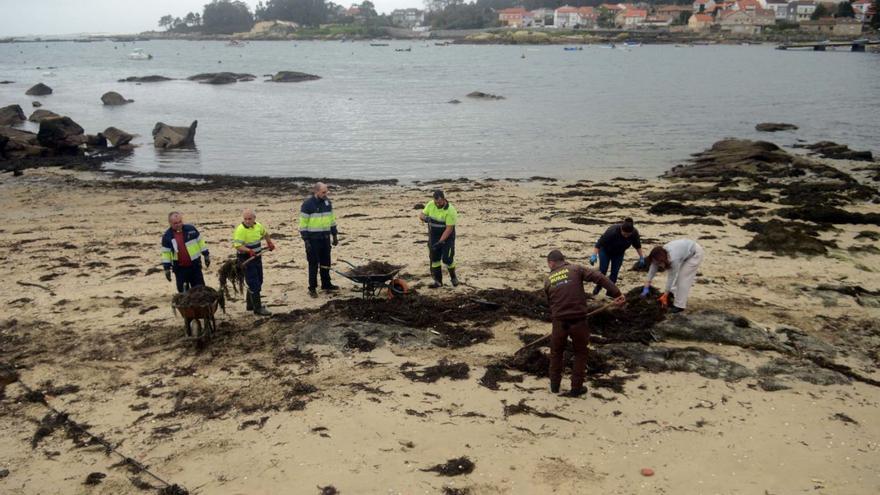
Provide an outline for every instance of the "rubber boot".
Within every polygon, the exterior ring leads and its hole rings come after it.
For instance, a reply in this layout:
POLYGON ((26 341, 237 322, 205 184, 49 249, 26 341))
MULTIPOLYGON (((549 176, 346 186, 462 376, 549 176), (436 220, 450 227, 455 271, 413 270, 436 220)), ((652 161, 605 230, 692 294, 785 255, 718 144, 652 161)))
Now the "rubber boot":
POLYGON ((456 272, 454 268, 448 268, 448 272, 450 277, 450 281, 453 287, 455 287, 459 285, 459 281, 456 276, 456 272))
POLYGON ((247 289, 246 294, 246 309, 247 311, 251 311, 254 309, 253 304, 253 295, 251 291, 247 289))
POLYGON ((270 316, 272 313, 262 306, 261 301, 261 295, 258 293, 253 293, 253 303, 254 307, 253 311, 255 315, 262 316, 270 316))
POLYGON ((561 383, 559 382, 553 382, 551 381, 550 387, 551 393, 559 393, 561 383))
POLYGON ((442 268, 439 267, 435 268, 431 268, 431 273, 433 278, 433 282, 429 286, 429 288, 437 288, 442 287, 442 268))

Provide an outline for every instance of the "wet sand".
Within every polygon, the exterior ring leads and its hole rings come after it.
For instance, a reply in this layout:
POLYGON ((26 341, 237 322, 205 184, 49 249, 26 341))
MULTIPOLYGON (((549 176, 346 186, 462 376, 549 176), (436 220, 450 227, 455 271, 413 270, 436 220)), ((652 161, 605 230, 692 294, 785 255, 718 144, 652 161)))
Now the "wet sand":
MULTIPOLYGON (((181 192, 152 187, 136 188, 109 174, 43 169, 0 177, 6 280, 0 287, 0 361, 16 364, 22 380, 34 388, 75 384, 80 390, 47 399, 168 482, 184 485, 191 493, 315 493, 331 484, 342 493, 663 493, 872 494, 880 492, 878 403, 880 388, 844 378, 831 385, 814 384, 792 375, 780 377, 787 390, 767 391, 757 370, 785 353, 716 343, 665 339, 666 349, 698 348, 741 365, 753 374, 736 381, 687 372, 614 371, 615 376, 632 375, 622 393, 594 386, 583 400, 551 396, 546 379, 525 375, 521 383, 502 383, 496 392, 478 384, 486 366, 512 354, 522 345, 521 334, 547 334, 550 324, 525 317, 506 318, 487 328, 494 338, 462 348, 438 347, 432 331, 347 320, 306 294, 306 265, 295 216, 305 190, 264 187, 181 192), (173 288, 158 268, 160 239, 169 210, 179 210, 200 229, 214 256, 205 278, 216 288, 217 267, 232 252, 228 241, 244 207, 254 207, 279 249, 266 256, 264 299, 276 316, 263 320, 245 312, 243 300, 227 301, 227 314, 217 313, 221 333, 204 351, 182 338, 182 321, 169 309, 173 288), (467 379, 418 382, 403 373, 435 365, 441 359, 468 365, 467 379), (464 455, 476 464, 472 473, 448 478, 424 470, 464 455), (353 330, 378 345, 368 353, 346 348, 344 334, 353 330), (564 419, 505 413, 505 405, 526 404, 564 419), (384 339, 382 332, 403 336, 397 343, 384 339), (641 476, 642 467, 655 470, 653 477, 641 476)), ((584 263, 593 243, 609 224, 632 215, 647 247, 682 237, 698 239, 707 253, 686 316, 670 316, 666 324, 681 329, 712 310, 741 316, 769 335, 795 326, 860 376, 877 380, 879 298, 867 292, 852 296, 816 287, 846 285, 876 292, 880 252, 864 231, 880 234, 878 225, 837 225, 819 236, 837 243, 825 256, 789 256, 743 249, 755 234, 741 228, 750 218, 717 217, 723 225, 681 225, 680 215, 648 216, 649 194, 682 186, 669 180, 590 182, 453 181, 442 185, 460 213, 456 250, 462 286, 430 292, 424 230, 414 205, 426 202, 434 185, 351 184, 332 190, 342 240, 332 258, 402 264, 409 283, 424 296, 457 297, 495 288, 536 290, 547 271, 543 256, 553 247, 584 263), (597 202, 613 200, 623 206, 592 207, 597 202)), ((11 384, 0 404, 0 468, 10 471, 0 482, 2 493, 147 493, 132 485, 131 474, 98 446, 76 447, 60 428, 31 446, 38 423, 48 412, 41 404, 26 401, 20 384, 11 384), (82 484, 92 471, 108 475, 90 488, 82 484)), ((339 300, 360 297, 350 282, 335 275, 339 300)), ((619 285, 626 291, 641 284, 643 275, 623 269, 619 285)), ((878 205, 862 200, 846 209, 877 214, 878 205)), ((860 164, 838 161, 832 164, 850 172, 860 164)), ((160 488, 160 483, 141 473, 138 478, 160 488)), ((636 260, 630 250, 624 267, 636 260)), ((867 174, 852 173, 869 184, 867 174)))

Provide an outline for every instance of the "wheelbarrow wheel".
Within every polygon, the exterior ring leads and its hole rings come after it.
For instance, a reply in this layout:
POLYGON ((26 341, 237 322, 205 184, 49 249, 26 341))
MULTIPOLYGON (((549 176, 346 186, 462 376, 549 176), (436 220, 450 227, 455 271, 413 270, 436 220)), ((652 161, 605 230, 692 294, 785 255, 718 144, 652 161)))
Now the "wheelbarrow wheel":
POLYGON ((394 299, 404 297, 409 291, 409 286, 404 280, 399 278, 394 278, 389 284, 387 292, 388 296, 388 299, 394 299))

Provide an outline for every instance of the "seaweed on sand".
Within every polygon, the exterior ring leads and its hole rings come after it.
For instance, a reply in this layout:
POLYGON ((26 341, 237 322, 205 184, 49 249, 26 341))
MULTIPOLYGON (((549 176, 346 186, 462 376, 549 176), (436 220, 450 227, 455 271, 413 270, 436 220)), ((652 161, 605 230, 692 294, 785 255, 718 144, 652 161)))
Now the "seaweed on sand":
POLYGON ((464 456, 454 459, 450 459, 444 464, 438 464, 432 467, 420 470, 426 472, 435 472, 440 475, 445 476, 455 476, 472 473, 475 467, 475 463, 468 458, 464 456))
POLYGON ((172 305, 174 308, 191 307, 201 307, 212 306, 216 301, 221 309, 225 312, 225 298, 223 293, 207 286, 197 286, 183 293, 175 294, 172 298, 172 305))
POLYGON ((444 377, 450 378, 452 380, 462 380, 468 378, 470 369, 466 363, 451 363, 445 359, 441 359, 436 365, 427 367, 420 371, 415 371, 411 370, 403 372, 403 375, 413 381, 428 383, 432 383, 444 377))

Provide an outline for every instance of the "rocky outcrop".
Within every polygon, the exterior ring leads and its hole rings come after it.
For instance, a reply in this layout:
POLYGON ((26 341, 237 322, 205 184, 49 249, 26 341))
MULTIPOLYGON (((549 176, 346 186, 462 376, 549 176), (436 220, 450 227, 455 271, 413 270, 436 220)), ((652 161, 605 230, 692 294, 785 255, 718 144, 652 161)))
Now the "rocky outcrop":
POLYGON ((871 151, 859 151, 851 150, 848 146, 829 141, 821 141, 813 144, 803 145, 796 145, 796 147, 801 147, 810 150, 815 154, 817 154, 824 158, 873 162, 873 155, 871 151))
POLYGON ((498 95, 490 94, 478 91, 474 91, 466 95, 467 97, 472 98, 478 99, 495 100, 502 100, 506 97, 498 95))
POLYGON ((161 122, 156 124, 152 132, 155 147, 164 149, 193 146, 195 144, 194 140, 197 126, 197 121, 193 121, 189 127, 181 126, 170 126, 161 122))
POLYGON ((43 96, 50 95, 54 92, 50 87, 42 83, 38 83, 27 90, 25 94, 31 96, 43 96))
POLYGON ((220 85, 225 84, 230 84, 238 82, 244 82, 253 81, 257 76, 250 74, 226 72, 221 72, 219 73, 204 73, 195 75, 188 78, 188 80, 200 82, 206 84, 220 85))
POLYGON ((103 134, 106 138, 114 147, 118 147, 126 145, 131 142, 134 136, 133 135, 114 127, 109 127, 104 130, 103 134))
POLYGON ((55 113, 51 111, 43 109, 38 109, 33 112, 28 118, 29 122, 40 123, 45 119, 52 118, 57 118, 60 116, 55 113))
POLYGON ((299 82, 322 79, 320 76, 299 72, 293 71, 280 71, 265 82, 299 82))
POLYGON ((83 128, 67 116, 55 118, 46 119, 41 122, 39 131, 37 135, 37 140, 41 146, 52 149, 61 154, 68 154, 75 153, 80 145, 86 142, 83 128))
POLYGON ((150 83, 169 81, 173 79, 164 76, 156 75, 150 75, 141 77, 135 76, 130 76, 130 77, 118 80, 118 82, 150 83))
POLYGON ((760 123, 756 125, 756 130, 762 132, 773 132, 793 130, 797 130, 798 126, 792 124, 784 123, 760 123))
POLYGON ((26 120, 25 114, 19 105, 10 105, 0 109, 0 126, 8 126, 20 124, 26 120))
POLYGON ((134 102, 134 100, 125 98, 120 94, 114 91, 110 91, 102 95, 101 99, 104 105, 111 106, 117 106, 126 104, 134 102))

